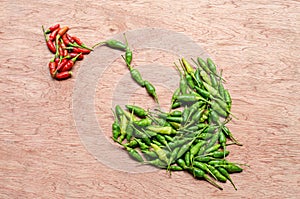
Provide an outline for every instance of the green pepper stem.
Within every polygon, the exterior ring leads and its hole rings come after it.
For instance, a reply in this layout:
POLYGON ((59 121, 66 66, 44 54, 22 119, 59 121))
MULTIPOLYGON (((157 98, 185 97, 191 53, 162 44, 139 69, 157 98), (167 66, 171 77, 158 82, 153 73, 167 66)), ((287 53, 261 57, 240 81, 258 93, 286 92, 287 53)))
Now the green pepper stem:
POLYGON ((74 47, 82 48, 87 49, 93 51, 93 48, 90 48, 84 45, 79 45, 76 43, 70 43, 67 45, 74 47))
POLYGON ((44 36, 46 42, 48 42, 49 38, 48 40, 45 32, 44 26, 42 26, 42 28, 44 36))
POLYGON ((101 45, 99 46, 106 45, 106 41, 103 42, 100 42, 95 44, 95 45, 92 46, 92 49, 96 48, 94 47, 101 45))

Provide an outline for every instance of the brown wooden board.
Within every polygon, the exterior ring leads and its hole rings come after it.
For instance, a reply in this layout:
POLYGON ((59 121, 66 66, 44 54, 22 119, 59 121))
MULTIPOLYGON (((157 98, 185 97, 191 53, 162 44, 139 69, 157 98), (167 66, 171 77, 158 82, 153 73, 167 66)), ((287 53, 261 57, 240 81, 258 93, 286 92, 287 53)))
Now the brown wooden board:
MULTIPOLYGON (((182 3, 171 1, 48 1, 2 0, 0 4, 1 8, 0 17, 1 22, 0 39, 1 48, 0 65, 1 114, 0 121, 0 198, 199 198, 299 198, 300 162, 300 110, 299 106, 300 94, 299 68, 300 24, 300 9, 298 1, 269 1, 265 0, 247 1, 186 1, 182 3), (223 76, 227 81, 225 85, 230 90, 233 100, 232 112, 240 119, 234 119, 230 124, 233 133, 244 146, 230 146, 230 159, 249 164, 242 173, 231 176, 239 191, 234 190, 229 183, 223 184, 224 191, 218 190, 204 181, 195 180, 191 175, 184 172, 173 173, 170 178, 164 170, 141 173, 133 173, 116 170, 100 162, 84 145, 76 127, 73 111, 74 86, 88 59, 76 63, 73 70, 74 76, 70 79, 61 82, 51 79, 47 66, 48 62, 52 56, 46 47, 41 28, 42 24, 46 27, 59 23, 70 27, 70 34, 77 35, 86 45, 91 45, 127 31, 153 27, 184 34, 201 46, 223 71, 223 76)), ((97 119, 109 143, 110 127, 113 119, 110 111, 114 92, 120 78, 129 72, 120 58, 111 62, 110 67, 102 73, 95 90, 95 111, 97 119)), ((178 59, 178 55, 159 50, 147 49, 134 46, 134 65, 159 64, 169 67, 178 59)), ((142 89, 137 89, 132 94, 131 101, 151 108, 152 103, 142 89)), ((158 86, 158 93, 162 98, 162 106, 168 106, 171 92, 162 86, 158 86)), ((159 75, 161 71, 153 71, 154 75, 159 75)))

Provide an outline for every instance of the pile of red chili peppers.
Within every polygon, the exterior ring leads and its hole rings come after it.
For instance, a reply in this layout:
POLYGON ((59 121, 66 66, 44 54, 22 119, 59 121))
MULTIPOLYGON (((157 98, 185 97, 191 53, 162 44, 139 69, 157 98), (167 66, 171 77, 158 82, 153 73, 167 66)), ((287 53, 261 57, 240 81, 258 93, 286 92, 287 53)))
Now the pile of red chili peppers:
POLYGON ((76 61, 84 59, 84 55, 88 54, 93 50, 86 46, 78 37, 68 34, 69 27, 67 26, 62 27, 58 24, 49 27, 46 31, 42 25, 42 27, 47 47, 54 55, 54 57, 50 61, 48 65, 51 77, 57 80, 62 80, 70 78, 72 74, 71 68, 72 69, 76 61))

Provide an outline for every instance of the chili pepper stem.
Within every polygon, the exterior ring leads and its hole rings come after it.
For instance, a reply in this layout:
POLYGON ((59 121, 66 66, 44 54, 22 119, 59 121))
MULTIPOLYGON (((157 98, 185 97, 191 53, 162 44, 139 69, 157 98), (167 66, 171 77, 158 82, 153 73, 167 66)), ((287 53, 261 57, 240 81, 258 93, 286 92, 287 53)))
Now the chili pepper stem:
POLYGON ((92 50, 93 49, 97 46, 102 46, 106 44, 106 42, 98 42, 100 43, 96 43, 96 44, 92 46, 92 50))
POLYGON ((42 26, 42 28, 44 36, 46 43, 48 41, 47 36, 45 32, 44 26, 42 26))
POLYGON ((67 45, 74 47, 82 48, 87 49, 91 51, 93 51, 93 48, 90 48, 84 45, 79 45, 75 43, 70 43, 67 45))
MULTIPOLYGON (((55 40, 56 44, 56 50, 55 57, 59 57, 59 45, 58 44, 60 36, 58 35, 57 35, 55 40)), ((60 58, 60 60, 61 60, 61 59, 60 58)))

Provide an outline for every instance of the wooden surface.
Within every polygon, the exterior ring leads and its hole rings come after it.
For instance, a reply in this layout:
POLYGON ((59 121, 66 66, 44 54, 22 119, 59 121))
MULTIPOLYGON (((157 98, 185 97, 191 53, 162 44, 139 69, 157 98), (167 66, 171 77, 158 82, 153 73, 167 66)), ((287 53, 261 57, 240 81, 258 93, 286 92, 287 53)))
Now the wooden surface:
MULTIPOLYGON (((299 108, 300 92, 299 58, 300 6, 299 1, 260 0, 250 1, 190 1, 183 3, 168 1, 70 1, 66 3, 59 1, 2 0, 0 18, 2 27, 0 31, 1 55, 0 86, 1 90, 0 145, 0 198, 172 198, 299 198, 300 164, 300 112, 299 108), (82 142, 77 131, 72 110, 72 96, 77 75, 86 61, 78 62, 74 70, 74 78, 60 82, 51 79, 46 65, 52 56, 46 48, 40 25, 50 26, 56 23, 71 26, 70 33, 78 35, 88 46, 123 32, 141 28, 152 27, 183 33, 192 39, 203 48, 224 71, 224 76, 227 80, 226 86, 232 94, 233 102, 232 110, 239 119, 231 121, 230 126, 236 137, 244 144, 243 148, 232 146, 230 158, 250 165, 244 172, 233 176, 238 191, 234 190, 229 183, 223 184, 224 190, 220 191, 203 181, 198 181, 185 172, 173 173, 171 178, 163 171, 156 171, 145 173, 132 173, 115 170, 99 162, 86 148, 82 142)), ((126 72, 124 65, 114 63, 120 70, 112 69, 113 75, 109 79, 109 73, 104 73, 102 80, 106 80, 97 86, 95 108, 99 121, 104 124, 105 134, 109 135, 109 126, 112 120, 110 111, 112 92, 104 86, 115 85, 116 79, 126 72)), ((156 55, 142 49, 136 51, 134 64, 145 64, 149 56, 154 61, 156 55)), ((161 62, 172 64, 174 60, 162 58, 177 58, 165 52, 166 56, 160 56, 161 62)), ((138 89, 137 93, 142 95, 143 91, 138 89)), ((132 97, 136 101, 143 99, 132 97)))

